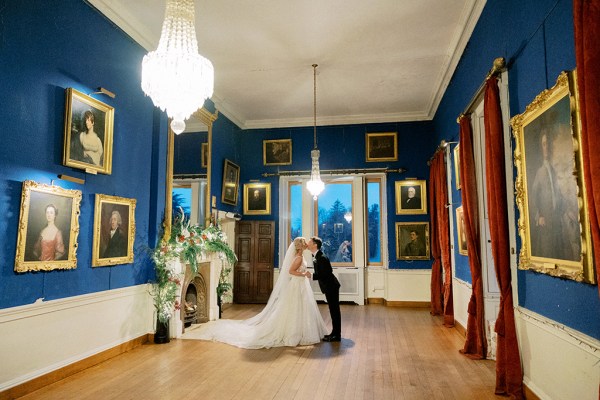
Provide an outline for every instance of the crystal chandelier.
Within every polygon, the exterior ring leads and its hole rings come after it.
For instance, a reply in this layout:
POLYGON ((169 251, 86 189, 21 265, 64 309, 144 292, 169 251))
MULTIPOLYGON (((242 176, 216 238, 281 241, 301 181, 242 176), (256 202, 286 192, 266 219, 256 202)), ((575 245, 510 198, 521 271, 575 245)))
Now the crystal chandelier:
POLYGON ((212 97, 214 84, 214 69, 211 62, 199 54, 194 21, 194 0, 167 0, 165 15, 160 39, 157 49, 148 53, 143 59, 141 85, 143 90, 152 100, 154 104, 172 118, 171 128, 177 135, 185 130, 185 122, 194 112, 203 106, 205 99, 212 97))
POLYGON ((312 162, 310 179, 307 183, 307 188, 309 192, 313 195, 313 199, 317 200, 318 195, 322 192, 324 188, 324 184, 320 177, 319 164, 319 160, 320 152, 317 147, 317 136, 316 113, 316 71, 317 63, 312 65, 314 72, 314 99, 313 106, 314 112, 314 147, 311 152, 311 156, 312 162))

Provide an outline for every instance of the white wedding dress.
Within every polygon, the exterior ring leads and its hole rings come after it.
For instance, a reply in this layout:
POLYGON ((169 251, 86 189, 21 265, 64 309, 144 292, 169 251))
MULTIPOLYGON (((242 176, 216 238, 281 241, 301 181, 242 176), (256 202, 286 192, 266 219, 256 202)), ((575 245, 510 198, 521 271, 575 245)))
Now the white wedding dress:
MULTIPOLYGON (((288 346, 308 345, 320 342, 321 338, 326 334, 327 329, 319 310, 310 285, 309 279, 303 276, 297 276, 289 274, 289 269, 296 257, 295 253, 294 242, 288 249, 281 268, 279 277, 266 306, 258 315, 246 320, 230 320, 224 319, 208 322, 195 329, 186 331, 182 339, 201 339, 218 341, 242 348, 252 349, 288 346)), ((306 260, 303 259, 300 271, 306 271, 306 260)))

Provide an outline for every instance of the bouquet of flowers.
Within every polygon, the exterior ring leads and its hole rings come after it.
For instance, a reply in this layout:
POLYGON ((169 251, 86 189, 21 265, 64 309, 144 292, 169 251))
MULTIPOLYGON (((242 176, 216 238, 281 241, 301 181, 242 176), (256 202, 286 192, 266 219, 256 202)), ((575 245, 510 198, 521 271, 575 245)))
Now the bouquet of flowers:
MULTIPOLYGON (((180 305, 177 299, 180 289, 182 275, 175 272, 172 265, 169 261, 180 259, 189 264, 193 273, 197 273, 198 260, 203 254, 215 252, 223 260, 227 260, 232 267, 238 259, 227 243, 227 237, 218 225, 212 224, 205 228, 191 224, 185 217, 184 211, 180 208, 178 214, 174 219, 171 230, 171 234, 168 240, 163 239, 153 252, 152 257, 155 265, 156 279, 152 294, 159 321, 165 322, 171 317, 173 309, 179 309, 180 305)), ((228 279, 230 268, 222 268, 217 291, 219 298, 231 289, 231 285, 228 279)))

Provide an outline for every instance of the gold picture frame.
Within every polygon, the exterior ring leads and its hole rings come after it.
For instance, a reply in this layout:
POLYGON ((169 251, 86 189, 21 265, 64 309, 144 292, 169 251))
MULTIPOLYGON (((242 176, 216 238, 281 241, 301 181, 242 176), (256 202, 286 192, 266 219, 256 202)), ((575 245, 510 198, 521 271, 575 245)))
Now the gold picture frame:
POLYGON ((43 184, 27 180, 23 182, 15 262, 15 271, 20 273, 30 271, 47 271, 59 269, 75 269, 77 265, 76 253, 79 230, 79 217, 82 192, 78 190, 66 189, 56 186, 43 184))
POLYGON ((532 270, 550 275, 582 282, 595 283, 591 237, 582 169, 583 161, 580 149, 581 137, 575 72, 561 72, 554 86, 541 92, 526 108, 525 112, 512 118, 511 123, 516 143, 514 158, 517 169, 516 190, 516 200, 520 215, 518 225, 521 244, 518 268, 532 270))
POLYGON ((72 88, 66 88, 66 95, 63 161, 63 165, 85 170, 90 173, 112 174, 112 158, 114 115, 114 108, 72 88))
POLYGON ((132 199, 100 194, 96 194, 95 199, 94 228, 93 243, 92 266, 94 267, 133 263, 134 257, 133 249, 136 229, 135 222, 135 215, 136 199, 132 199))
POLYGON ((407 180, 395 182, 395 197, 396 215, 400 215, 427 214, 427 196, 426 181, 424 180, 407 179, 407 180))
POLYGON ((275 140, 263 140, 263 163, 265 166, 278 165, 292 165, 292 139, 277 139, 275 140))
POLYGON ((244 185, 243 211, 244 215, 271 215, 271 183, 249 183, 244 185))
POLYGON ((225 159, 224 164, 223 176, 222 189, 222 195, 221 202, 227 204, 233 205, 237 205, 238 199, 239 178, 240 172, 240 167, 234 163, 229 160, 225 159))
POLYGON ((366 150, 366 162, 398 161, 397 132, 385 132, 383 133, 366 133, 366 142, 365 146, 366 150))
POLYGON ((429 229, 429 222, 395 222, 396 244, 396 260, 430 260, 429 229))
POLYGON ((208 152, 208 144, 209 143, 205 142, 201 144, 201 167, 203 168, 207 168, 208 152))
POLYGON ((455 186, 457 190, 461 190, 460 169, 460 163, 459 148, 460 144, 457 144, 453 150, 454 160, 455 183, 455 186))
POLYGON ((468 255, 468 246, 466 237, 465 222, 464 218, 463 205, 455 209, 456 216, 457 238, 458 246, 458 250, 459 254, 464 255, 468 255))

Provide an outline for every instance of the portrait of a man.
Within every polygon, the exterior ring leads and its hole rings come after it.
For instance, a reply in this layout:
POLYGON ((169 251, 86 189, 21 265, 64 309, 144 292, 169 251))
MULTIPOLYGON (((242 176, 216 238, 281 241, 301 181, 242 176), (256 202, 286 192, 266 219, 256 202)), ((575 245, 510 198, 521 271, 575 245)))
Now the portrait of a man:
POLYGON ((116 209, 110 213, 109 223, 109 234, 104 236, 105 240, 102 246, 104 250, 101 255, 101 258, 123 257, 127 255, 127 236, 122 227, 123 221, 120 211, 116 209))
POLYGON ((426 182, 423 180, 417 180, 409 179, 411 180, 396 181, 396 214, 425 214, 427 206, 426 193, 426 182))
POLYGON ((529 218, 529 225, 531 233, 531 256, 563 260, 578 261, 581 256, 580 226, 578 216, 577 183, 573 174, 575 164, 572 147, 572 138, 570 120, 569 98, 565 97, 558 102, 525 128, 526 159, 529 218))
POLYGON ((266 215, 270 214, 270 204, 271 200, 270 183, 251 183, 249 184, 244 184, 244 214, 249 215, 266 215))
POLYGON ((133 242, 135 235, 135 210, 136 200, 100 194, 96 194, 96 206, 94 222, 94 247, 92 261, 92 266, 105 266, 110 265, 125 264, 133 262, 133 242))
POLYGON ((401 208, 406 209, 418 209, 422 208, 420 193, 420 187, 416 186, 409 186, 401 190, 402 195, 401 208))
POLYGON ((400 260, 420 260, 418 259, 425 260, 430 258, 429 253, 429 223, 396 223, 397 257, 400 260))
POLYGON ((224 165, 223 175, 222 192, 222 196, 221 201, 226 204, 237 205, 238 197, 239 173, 239 166, 230 161, 226 159, 224 165))

